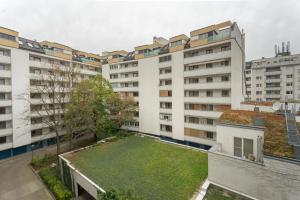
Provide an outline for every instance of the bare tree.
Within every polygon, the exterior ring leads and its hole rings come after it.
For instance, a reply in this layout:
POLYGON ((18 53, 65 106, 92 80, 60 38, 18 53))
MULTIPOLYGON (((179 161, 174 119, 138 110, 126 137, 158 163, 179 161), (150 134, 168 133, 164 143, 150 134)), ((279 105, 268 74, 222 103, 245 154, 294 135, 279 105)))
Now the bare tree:
MULTIPOLYGON (((46 125, 51 130, 45 136, 54 132, 57 144, 57 154, 60 154, 60 136, 67 133, 71 133, 65 129, 65 121, 66 105, 69 101, 73 86, 79 81, 78 76, 78 70, 77 66, 71 63, 63 62, 57 63, 57 61, 52 61, 50 67, 45 74, 45 70, 37 69, 36 76, 35 74, 31 80, 30 87, 30 96, 31 110, 40 120, 38 121, 46 125)), ((68 137, 72 138, 72 135, 68 136, 68 137)))

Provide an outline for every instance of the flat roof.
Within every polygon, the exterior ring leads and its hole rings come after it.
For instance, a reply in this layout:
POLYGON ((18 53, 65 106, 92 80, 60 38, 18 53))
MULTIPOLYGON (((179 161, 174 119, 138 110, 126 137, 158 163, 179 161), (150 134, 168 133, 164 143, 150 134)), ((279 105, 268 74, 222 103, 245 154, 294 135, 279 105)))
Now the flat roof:
POLYGON ((194 149, 190 149, 176 145, 163 142, 158 139, 151 138, 146 136, 131 136, 112 142, 102 144, 78 151, 68 153, 63 155, 70 163, 74 167, 104 190, 115 189, 130 189, 138 196, 146 200, 164 200, 168 199, 177 200, 191 199, 194 194, 207 177, 208 169, 208 165, 207 154, 194 149))
POLYGON ((255 126, 255 127, 259 126, 257 119, 263 119, 264 135, 264 154, 282 157, 288 157, 293 158, 294 153, 292 146, 288 144, 288 136, 286 127, 285 116, 281 114, 263 112, 249 111, 241 110, 230 110, 223 112, 219 120, 220 123, 234 124, 238 125, 251 126, 255 126))

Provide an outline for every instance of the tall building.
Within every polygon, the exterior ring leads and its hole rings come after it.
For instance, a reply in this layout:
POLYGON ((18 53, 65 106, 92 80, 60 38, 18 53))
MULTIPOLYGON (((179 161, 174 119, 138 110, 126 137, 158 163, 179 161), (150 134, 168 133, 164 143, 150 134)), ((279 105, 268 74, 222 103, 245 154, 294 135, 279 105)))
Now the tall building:
MULTIPOLYGON (((58 68, 64 70, 68 67, 73 69, 77 69, 76 73, 77 81, 91 77, 101 73, 101 57, 98 55, 75 50, 67 46, 53 42, 44 41, 38 42, 19 37, 19 33, 6 28, 0 27, 0 158, 4 158, 24 152, 29 151, 32 144, 43 146, 53 142, 55 135, 52 128, 43 123, 44 117, 52 117, 48 114, 42 115, 36 113, 46 112, 45 107, 57 106, 48 101, 44 103, 42 95, 48 95, 35 90, 40 86, 54 86, 44 77, 52 77, 54 68, 58 68)), ((65 74, 61 74, 62 79, 62 88, 67 88, 64 78, 65 74)))
POLYGON ((244 100, 244 77, 243 73, 244 55, 244 36, 239 29, 236 23, 228 21, 222 23, 191 31, 189 37, 183 34, 166 39, 159 37, 154 37, 152 43, 135 47, 133 52, 120 51, 108 52, 104 54, 106 60, 102 67, 102 75, 111 82, 113 89, 125 98, 133 98, 139 106, 139 112, 136 116, 136 120, 127 124, 126 128, 149 134, 156 135, 181 142, 208 148, 216 143, 216 121, 224 110, 239 109, 240 102, 244 100))
POLYGON ((277 101, 296 100, 300 100, 300 54, 291 55, 289 45, 289 43, 286 47, 283 43, 281 52, 277 46, 275 48, 275 57, 269 58, 264 58, 251 61, 246 63, 245 72, 246 95, 248 100, 259 101, 277 101))

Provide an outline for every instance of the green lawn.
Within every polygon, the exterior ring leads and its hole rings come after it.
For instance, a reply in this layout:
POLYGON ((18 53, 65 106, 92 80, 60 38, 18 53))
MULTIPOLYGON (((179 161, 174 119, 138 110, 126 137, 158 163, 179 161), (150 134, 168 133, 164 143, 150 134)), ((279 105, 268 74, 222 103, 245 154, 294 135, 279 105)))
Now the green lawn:
POLYGON ((191 198, 207 176, 208 170, 208 165, 207 154, 194 150, 184 148, 171 144, 167 144, 148 137, 132 136, 113 142, 99 145, 88 149, 77 152, 67 157, 75 167, 105 190, 113 189, 133 190, 135 194, 146 200, 187 200, 191 198))
POLYGON ((205 200, 250 200, 249 198, 243 197, 239 195, 221 188, 214 185, 210 185, 205 197, 205 200))

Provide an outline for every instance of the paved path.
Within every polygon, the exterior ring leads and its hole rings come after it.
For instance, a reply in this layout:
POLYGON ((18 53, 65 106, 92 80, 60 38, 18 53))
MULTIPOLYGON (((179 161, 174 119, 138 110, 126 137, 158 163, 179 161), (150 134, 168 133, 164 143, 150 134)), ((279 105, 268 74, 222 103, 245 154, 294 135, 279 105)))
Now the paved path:
MULTIPOLYGON (((28 165, 31 160, 31 152, 24 154, 3 160, 0 161, 0 199, 3 200, 53 200, 53 199, 41 181, 36 176, 32 171, 28 165)), ((54 148, 52 147, 48 147, 47 150, 45 149, 37 151, 36 154, 42 154, 54 148)))
MULTIPOLYGON (((23 154, 17 156, 2 160, 0 160, 0 200, 53 200, 52 196, 49 193, 37 176, 34 174, 29 166, 32 157, 32 153, 31 152, 23 154)), ((48 147, 40 149, 34 151, 34 157, 52 153, 56 152, 56 144, 48 147)), ((62 150, 66 149, 67 144, 62 144, 62 150)))

